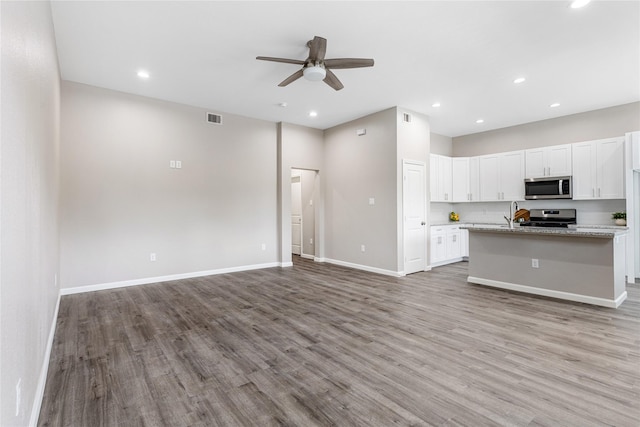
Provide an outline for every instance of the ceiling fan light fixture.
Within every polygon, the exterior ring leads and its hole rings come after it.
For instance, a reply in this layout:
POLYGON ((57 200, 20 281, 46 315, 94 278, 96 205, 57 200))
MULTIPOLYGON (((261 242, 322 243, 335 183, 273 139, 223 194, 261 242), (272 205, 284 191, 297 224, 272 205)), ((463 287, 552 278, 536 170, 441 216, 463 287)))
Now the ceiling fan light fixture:
POLYGON ((326 76, 326 68, 319 66, 310 66, 303 69, 303 74, 306 80, 313 81, 319 81, 323 80, 326 76))

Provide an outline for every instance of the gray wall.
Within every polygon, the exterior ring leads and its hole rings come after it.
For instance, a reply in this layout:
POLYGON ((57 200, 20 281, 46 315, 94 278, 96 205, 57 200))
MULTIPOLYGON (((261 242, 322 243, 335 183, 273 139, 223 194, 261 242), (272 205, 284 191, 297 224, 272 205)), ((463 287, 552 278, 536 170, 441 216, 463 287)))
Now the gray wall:
POLYGON ((397 155, 396 132, 397 108, 392 108, 344 124, 325 131, 325 197, 326 255, 328 259, 393 271, 397 269, 397 155), (366 136, 356 136, 356 129, 366 128, 366 136), (369 198, 375 198, 375 205, 369 205, 369 198), (365 245, 365 252, 361 252, 361 245, 365 245))
MULTIPOLYGON (((425 192, 429 187, 429 156, 431 148, 431 139, 434 134, 430 134, 430 128, 428 116, 409 110, 398 107, 396 120, 397 124, 397 170, 396 181, 397 185, 396 189, 397 195, 396 201, 397 205, 397 271, 404 271, 404 232, 403 209, 403 167, 402 160, 408 160, 419 161, 425 163, 425 192), (411 116, 411 122, 404 122, 403 117, 406 112, 411 116)), ((425 193, 425 222, 429 223, 430 214, 428 197, 425 193)))
POLYGON ((0 207, 0 273, 0 378, 1 426, 24 426, 35 421, 39 407, 43 384, 48 338, 53 324, 59 287, 56 282, 58 267, 58 181, 60 79, 49 2, 4 2, 0 3, 2 61, 1 66, 1 86, 0 207), (21 403, 16 417, 16 387, 19 381, 21 390, 21 403))
POLYGON ((628 132, 640 130, 640 102, 629 104, 546 120, 480 133, 457 137, 453 138, 453 156, 472 156, 538 147, 555 145, 623 136, 628 132))
POLYGON ((318 199, 317 188, 317 184, 316 180, 319 179, 316 171, 308 170, 300 170, 301 182, 301 191, 303 227, 302 234, 303 238, 302 247, 302 255, 315 256, 315 244, 316 240, 315 231, 315 205, 318 199), (311 243, 311 238, 314 243, 311 243))
POLYGON ((430 133, 430 152, 433 154, 437 154, 447 156, 453 156, 453 138, 435 133, 430 133))
POLYGON ((223 114, 223 126, 205 122, 206 110, 73 83, 65 82, 62 87, 61 174, 61 282, 63 287, 74 287, 254 265, 277 262, 276 123, 223 114), (182 160, 182 169, 169 169, 169 160, 182 160), (152 252, 157 254, 157 262, 149 261, 152 252))
POLYGON ((291 261, 291 189, 290 180, 292 168, 318 171, 318 177, 315 181, 317 198, 314 202, 315 227, 314 256, 319 257, 324 257, 324 201, 323 178, 325 174, 324 163, 324 140, 323 131, 286 123, 278 123, 278 202, 279 210, 278 231, 280 238, 279 244, 280 248, 279 259, 283 265, 289 265, 291 261))

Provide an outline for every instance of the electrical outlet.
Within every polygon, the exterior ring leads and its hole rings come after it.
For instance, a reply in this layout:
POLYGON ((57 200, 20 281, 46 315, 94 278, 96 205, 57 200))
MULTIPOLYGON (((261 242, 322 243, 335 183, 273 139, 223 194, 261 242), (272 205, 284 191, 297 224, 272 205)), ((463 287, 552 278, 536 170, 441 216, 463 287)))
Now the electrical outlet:
POLYGON ((533 259, 532 258, 531 263, 532 268, 539 268, 539 260, 537 259, 533 259))
POLYGON ((176 161, 174 160, 170 160, 169 165, 170 168, 176 168, 176 161))
POLYGON ((157 260, 156 253, 150 253, 150 261, 155 262, 157 260))
POLYGON ((310 238, 310 244, 313 244, 313 238, 310 238))
POLYGON ((264 252, 266 249, 266 243, 262 243, 261 248, 264 252))
POLYGON ((182 167, 182 162, 180 160, 176 160, 176 167, 177 169, 181 169, 182 167))
POLYGON ((361 252, 365 252, 365 245, 361 245, 361 252))
POLYGON ((375 205, 375 199, 374 197, 370 197, 369 200, 369 205, 375 205))

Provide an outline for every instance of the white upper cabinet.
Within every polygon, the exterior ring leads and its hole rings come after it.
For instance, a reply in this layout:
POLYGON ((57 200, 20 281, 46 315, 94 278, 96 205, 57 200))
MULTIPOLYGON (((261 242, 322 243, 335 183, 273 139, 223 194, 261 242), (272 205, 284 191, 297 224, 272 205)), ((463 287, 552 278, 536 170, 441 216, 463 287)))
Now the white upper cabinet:
POLYGON ((479 161, 480 200, 485 201, 518 200, 523 200, 524 196, 524 151, 509 152, 490 155, 480 156, 479 161))
POLYGON ((431 201, 434 202, 452 202, 452 158, 445 156, 430 154, 430 179, 431 201))
POLYGON ((584 142, 572 144, 573 192, 573 199, 581 200, 598 199, 625 199, 624 188, 624 138, 612 138, 601 140, 584 142))
POLYGON ((525 155, 526 166, 525 167, 525 174, 526 178, 532 178, 556 176, 570 176, 572 173, 572 163, 571 144, 566 144, 562 145, 552 146, 526 150, 525 155))
POLYGON ((479 166, 479 157, 454 157, 452 160, 452 176, 453 178, 452 195, 453 193, 452 202, 465 202, 480 201, 479 166))

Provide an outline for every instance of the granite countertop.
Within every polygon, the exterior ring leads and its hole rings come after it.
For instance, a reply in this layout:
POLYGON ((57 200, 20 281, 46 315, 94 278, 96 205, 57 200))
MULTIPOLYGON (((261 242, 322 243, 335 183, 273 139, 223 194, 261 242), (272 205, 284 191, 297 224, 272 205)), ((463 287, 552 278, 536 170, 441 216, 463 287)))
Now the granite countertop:
POLYGON ((461 228, 482 232, 492 232, 522 234, 555 235, 561 236, 582 237, 611 238, 627 234, 628 227, 593 225, 574 225, 567 228, 539 227, 532 227, 528 226, 522 227, 516 224, 512 230, 505 224, 477 224, 468 223, 461 224, 461 228))

